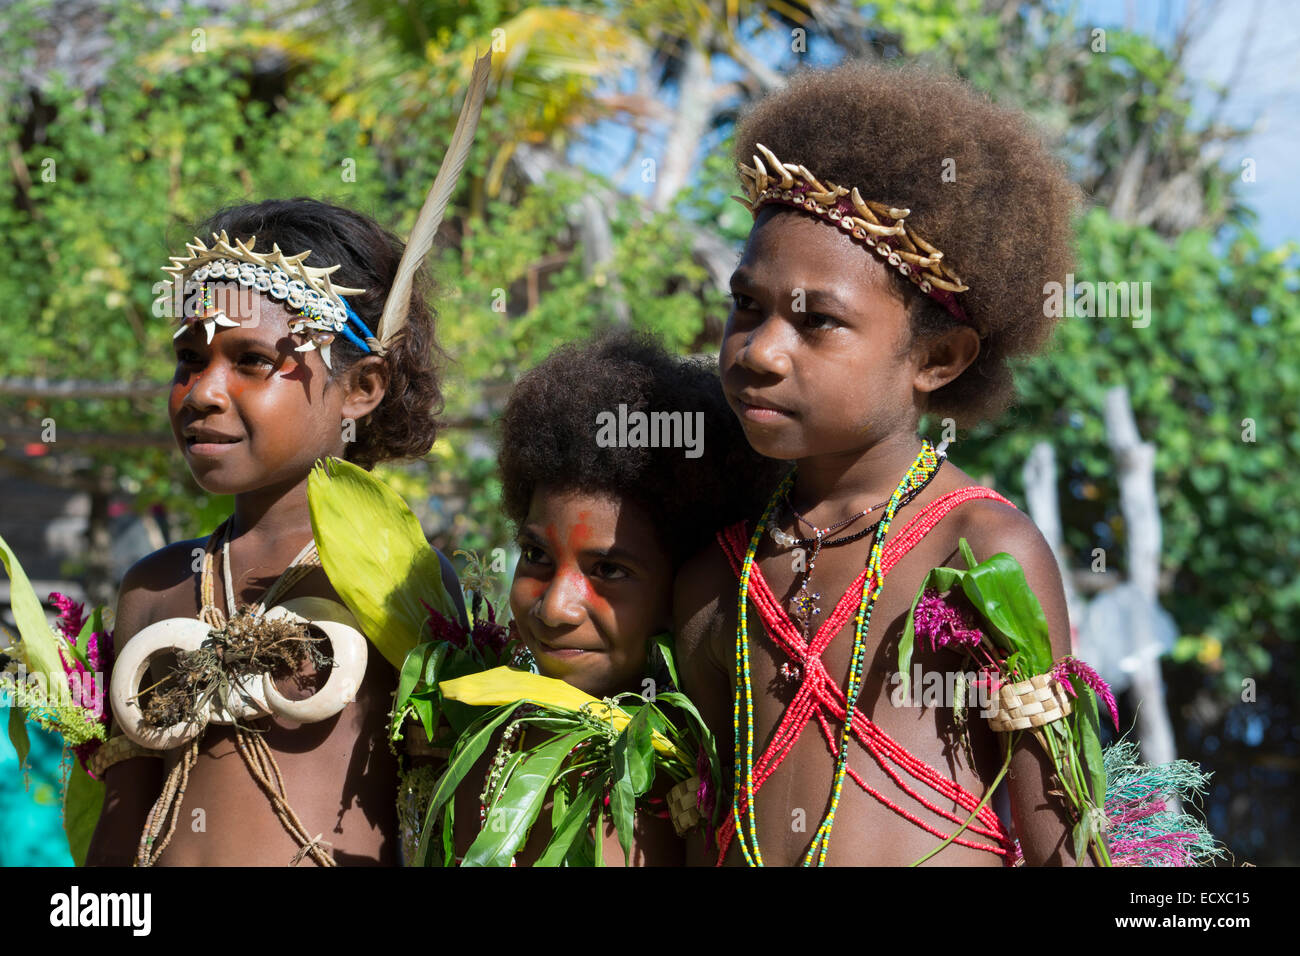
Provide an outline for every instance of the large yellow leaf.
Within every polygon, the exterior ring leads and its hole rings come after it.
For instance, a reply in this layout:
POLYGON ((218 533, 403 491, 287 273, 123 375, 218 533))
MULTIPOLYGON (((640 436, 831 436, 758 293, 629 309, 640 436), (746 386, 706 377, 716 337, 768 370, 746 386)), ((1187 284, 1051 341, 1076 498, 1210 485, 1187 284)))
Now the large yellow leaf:
POLYGON ((330 458, 324 465, 318 463, 308 478, 308 497, 313 531, 323 567, 340 597, 359 622, 363 632, 388 661, 400 669, 410 649, 419 643, 429 613, 420 602, 424 601, 454 621, 458 616, 443 586, 440 559, 425 538, 417 518, 401 498, 376 477, 350 462, 330 458))
MULTIPOLYGON (((590 705, 590 712, 594 717, 608 721, 616 731, 621 732, 632 718, 622 709, 608 704, 560 680, 502 666, 481 672, 441 682, 439 688, 444 697, 473 706, 499 706, 527 701, 553 708, 577 712, 585 705, 590 705)), ((653 731, 653 747, 663 753, 672 753, 689 766, 691 760, 658 731, 653 731)))

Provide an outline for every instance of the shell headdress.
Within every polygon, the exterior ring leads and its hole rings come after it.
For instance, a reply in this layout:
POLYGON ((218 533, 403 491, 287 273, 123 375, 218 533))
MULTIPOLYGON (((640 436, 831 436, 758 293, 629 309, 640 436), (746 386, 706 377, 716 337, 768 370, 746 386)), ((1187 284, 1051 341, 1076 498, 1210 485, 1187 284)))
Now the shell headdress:
POLYGON ((373 334, 344 297, 364 293, 364 289, 335 285, 330 277, 340 265, 319 268, 305 265, 310 249, 288 256, 275 244, 268 253, 255 251, 256 237, 231 242, 225 231, 213 234, 211 247, 198 237, 187 245, 187 255, 170 257, 171 265, 162 268, 170 274, 173 295, 201 304, 201 312, 187 317, 182 309, 177 337, 189 328, 190 317, 202 323, 209 344, 218 328, 240 325, 214 306, 208 283, 232 280, 244 287, 275 298, 297 313, 289 322, 290 332, 311 334, 295 351, 320 350, 325 366, 330 367, 330 343, 341 333, 364 353, 384 355, 407 324, 415 274, 427 256, 470 149, 486 95, 492 54, 488 53, 475 62, 468 89, 447 153, 411 232, 378 325, 373 334))
POLYGON ((755 144, 760 155, 753 155, 753 166, 739 164, 739 172, 745 197, 735 197, 756 216, 762 206, 772 203, 791 206, 809 212, 838 227, 876 252, 882 259, 935 300, 959 321, 970 322, 955 295, 969 289, 945 261, 943 253, 920 236, 906 222, 911 210, 863 199, 857 188, 821 181, 803 165, 782 162, 763 144, 755 144))

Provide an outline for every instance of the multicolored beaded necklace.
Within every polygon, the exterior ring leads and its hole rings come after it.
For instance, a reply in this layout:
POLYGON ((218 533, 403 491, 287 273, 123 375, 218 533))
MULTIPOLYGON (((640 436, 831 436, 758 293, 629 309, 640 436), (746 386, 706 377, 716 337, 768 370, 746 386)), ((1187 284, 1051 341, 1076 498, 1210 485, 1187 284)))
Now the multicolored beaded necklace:
MULTIPOLYGON (((752 800, 747 797, 753 793, 754 741, 753 698, 747 627, 747 606, 751 571, 759 543, 777 505, 789 492, 795 477, 793 470, 779 485, 758 521, 746 551, 740 577, 736 658, 736 668, 741 692, 735 695, 733 706, 734 749, 736 754, 733 779, 733 813, 743 855, 750 866, 764 866, 757 833, 757 819, 752 800), (741 697, 743 693, 746 731, 743 768, 741 758, 741 697), (743 791, 748 809, 748 834, 741 800, 743 791)), ((846 714, 853 715, 861 691, 867 634, 872 610, 884 585, 880 573, 884 541, 905 496, 928 482, 942 460, 930 442, 922 438, 922 448, 892 495, 873 541, 855 622, 855 631, 846 697, 846 714)), ((846 718, 837 752, 830 807, 818 828, 801 864, 824 866, 830 846, 830 838, 846 775, 852 722, 846 718)))

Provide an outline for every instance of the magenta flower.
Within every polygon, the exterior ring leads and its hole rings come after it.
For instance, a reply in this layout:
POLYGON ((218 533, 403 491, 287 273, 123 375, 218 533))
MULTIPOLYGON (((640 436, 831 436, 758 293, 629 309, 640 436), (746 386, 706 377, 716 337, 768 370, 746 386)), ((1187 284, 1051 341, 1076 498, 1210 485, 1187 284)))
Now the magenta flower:
POLYGON ((1051 672, 1051 676, 1062 684, 1071 696, 1075 696, 1075 691, 1068 677, 1072 674, 1080 678, 1087 686, 1091 688, 1106 705, 1112 718, 1115 728, 1119 730, 1117 706, 1115 699, 1108 685, 1092 667, 1085 662, 1073 656, 1066 656, 1056 663, 1051 672))
POLYGON ((57 623, 62 635, 70 642, 75 642, 85 624, 84 611, 84 605, 75 601, 58 592, 51 592, 48 599, 59 611, 57 623))
POLYGON ((463 624, 458 620, 450 619, 421 599, 421 603, 429 613, 428 622, 432 640, 446 642, 459 649, 465 649, 469 641, 469 636, 463 624))
POLYGON ((482 653, 500 654, 510 641, 507 628, 496 622, 494 609, 489 602, 484 602, 487 606, 487 618, 479 617, 470 631, 458 620, 452 620, 422 601, 429 614, 429 626, 432 639, 449 643, 458 649, 464 650, 472 646, 482 653))
MULTIPOLYGON (((85 653, 87 665, 60 646, 60 660, 68 677, 76 677, 83 701, 97 697, 102 701, 107 701, 107 694, 95 686, 98 673, 108 670, 112 657, 112 632, 92 632, 88 639, 85 653)), ((84 605, 58 592, 52 592, 48 599, 59 611, 57 622, 58 631, 68 646, 74 647, 85 624, 84 605)), ((91 739, 70 748, 85 768, 89 759, 102 744, 99 739, 91 739)), ((101 723, 107 728, 109 721, 109 709, 105 705, 98 715, 86 708, 87 721, 101 723)))
POLYGON ((495 611, 490 602, 485 602, 487 609, 487 620, 480 615, 476 621, 471 634, 471 639, 476 647, 482 650, 500 654, 506 647, 509 641, 509 633, 506 627, 496 622, 495 611))
POLYGON ((713 825, 712 821, 716 805, 717 797, 713 790, 711 769, 703 745, 698 749, 697 758, 696 775, 699 781, 696 804, 702 815, 705 827, 706 848, 712 847, 714 843, 713 825))
POLYGON ((932 649, 936 650, 949 645, 974 648, 979 645, 983 637, 982 631, 975 627, 964 612, 948 602, 933 589, 928 589, 917 606, 914 616, 914 627, 916 636, 929 639, 932 649))

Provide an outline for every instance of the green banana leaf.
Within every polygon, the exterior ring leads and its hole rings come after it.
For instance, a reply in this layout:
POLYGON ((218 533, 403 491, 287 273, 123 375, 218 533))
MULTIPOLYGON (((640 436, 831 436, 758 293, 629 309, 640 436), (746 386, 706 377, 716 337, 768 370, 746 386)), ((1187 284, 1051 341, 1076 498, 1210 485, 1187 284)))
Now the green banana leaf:
POLYGON ((350 462, 332 458, 315 466, 308 480, 308 497, 312 526, 321 562, 330 582, 376 648, 396 668, 402 668, 409 652, 421 642, 428 616, 422 601, 454 621, 459 616, 443 585, 441 563, 435 550, 428 544, 418 520, 403 500, 378 478, 350 462))

